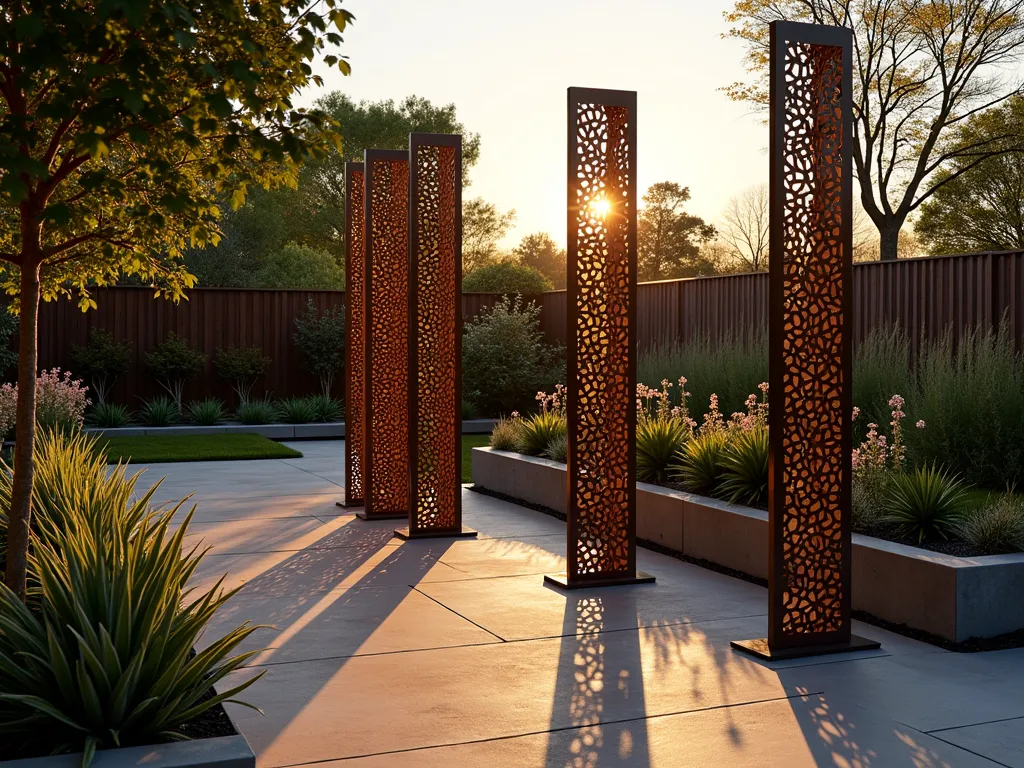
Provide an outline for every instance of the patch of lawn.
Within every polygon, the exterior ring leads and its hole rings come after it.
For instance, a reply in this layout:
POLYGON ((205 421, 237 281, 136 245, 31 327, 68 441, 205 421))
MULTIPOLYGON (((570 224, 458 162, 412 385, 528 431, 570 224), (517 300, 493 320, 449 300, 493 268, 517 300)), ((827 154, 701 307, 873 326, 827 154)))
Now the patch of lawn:
POLYGON ((478 435, 464 435, 462 438, 462 483, 468 483, 472 482, 472 449, 475 447, 484 447, 489 445, 490 436, 486 434, 478 435))
POLYGON ((120 460, 132 463, 151 463, 234 460, 302 458, 302 453, 260 435, 247 434, 236 434, 127 437, 115 437, 100 441, 99 448, 107 452, 108 462, 114 463, 120 460))

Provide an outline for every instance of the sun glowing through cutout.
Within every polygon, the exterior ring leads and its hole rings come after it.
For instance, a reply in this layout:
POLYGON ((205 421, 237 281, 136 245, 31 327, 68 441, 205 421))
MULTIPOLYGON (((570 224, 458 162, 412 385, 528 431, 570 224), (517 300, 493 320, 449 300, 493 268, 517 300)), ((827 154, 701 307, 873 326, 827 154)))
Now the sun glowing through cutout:
POLYGON ((606 218, 611 211, 612 205, 610 201, 605 196, 600 196, 590 201, 589 206, 592 215, 596 218, 602 219, 606 218))

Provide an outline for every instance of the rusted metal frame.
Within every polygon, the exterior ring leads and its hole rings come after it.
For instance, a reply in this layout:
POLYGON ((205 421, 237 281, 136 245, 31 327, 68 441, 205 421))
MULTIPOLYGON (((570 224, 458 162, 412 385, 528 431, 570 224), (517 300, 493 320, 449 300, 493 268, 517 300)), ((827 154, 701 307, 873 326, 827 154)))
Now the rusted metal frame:
POLYGON ((338 505, 347 508, 363 505, 363 474, 365 467, 365 400, 366 388, 365 348, 365 258, 364 164, 360 162, 345 162, 345 305, 346 309, 345 384, 345 406, 347 411, 345 443, 345 499, 338 505))

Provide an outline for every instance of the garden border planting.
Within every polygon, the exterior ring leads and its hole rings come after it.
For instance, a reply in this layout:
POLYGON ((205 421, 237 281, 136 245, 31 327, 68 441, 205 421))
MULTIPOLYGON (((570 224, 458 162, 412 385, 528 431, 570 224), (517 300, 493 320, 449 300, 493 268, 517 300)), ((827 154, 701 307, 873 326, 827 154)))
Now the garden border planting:
MULTIPOLYGON (((989 638, 1024 629, 1024 604, 1017 598, 1024 589, 1024 554, 960 558, 854 533, 852 598, 854 609, 958 643, 974 637, 989 638)), ((692 558, 706 560, 764 580, 768 575, 768 512, 649 484, 637 483, 637 537, 692 558)), ((566 499, 566 465, 554 461, 486 448, 472 449, 473 483, 488 490, 565 513, 566 499)))
MULTIPOLYGON (((148 768, 254 768, 256 761, 254 752, 242 734, 138 747, 129 747, 97 751, 91 768, 134 768, 139 765, 148 768)), ((82 753, 0 761, 0 768, 78 768, 82 763, 82 753)))
MULTIPOLYGON (((276 440, 288 440, 345 438, 345 422, 331 423, 245 425, 231 424, 212 426, 199 426, 179 425, 164 427, 139 426, 115 428, 84 428, 83 432, 100 437, 133 437, 171 435, 200 435, 253 433, 276 440)), ((462 434, 489 434, 496 423, 497 419, 473 419, 462 421, 462 434)))

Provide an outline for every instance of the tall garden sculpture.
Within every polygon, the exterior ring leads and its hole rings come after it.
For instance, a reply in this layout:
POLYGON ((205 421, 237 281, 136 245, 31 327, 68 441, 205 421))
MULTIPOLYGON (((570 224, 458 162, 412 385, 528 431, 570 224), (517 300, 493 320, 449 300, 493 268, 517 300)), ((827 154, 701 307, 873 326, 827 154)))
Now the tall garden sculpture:
POLYGON ((408 516, 410 507, 409 484, 409 422, 408 401, 409 329, 409 266, 408 245, 409 155, 407 151, 384 150, 366 150, 364 157, 365 265, 364 269, 365 311, 364 321, 365 357, 365 392, 363 425, 365 449, 364 484, 364 510, 356 514, 365 519, 400 519, 408 516))
POLYGON ((733 643, 735 648, 770 660, 879 647, 851 633, 851 590, 852 350, 852 115, 851 36, 850 29, 775 21, 770 33, 770 240, 769 381, 771 390, 769 501, 769 637, 733 643))
POLYGON ((568 319, 567 401, 568 435, 567 573, 545 576, 546 583, 571 588, 651 582, 653 577, 636 571, 636 498, 635 437, 637 217, 636 147, 636 92, 571 88, 568 92, 568 220, 568 319))
POLYGON ((365 184, 363 163, 347 162, 345 166, 345 304, 346 308, 345 385, 346 424, 345 459, 345 499, 338 505, 346 508, 363 506, 363 474, 365 463, 365 431, 364 427, 366 378, 364 334, 365 330, 365 248, 364 231, 365 223, 364 202, 365 184))
POLYGON ((462 528, 461 487, 461 374, 462 136, 415 133, 410 135, 409 166, 408 251, 408 464, 409 527, 395 532, 401 538, 476 536, 476 532, 462 528))

